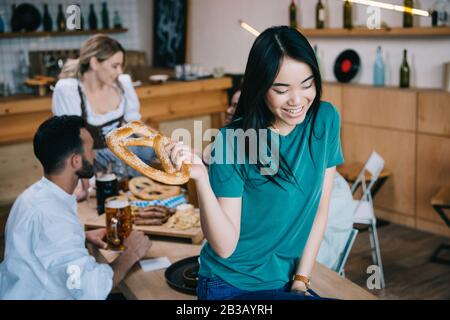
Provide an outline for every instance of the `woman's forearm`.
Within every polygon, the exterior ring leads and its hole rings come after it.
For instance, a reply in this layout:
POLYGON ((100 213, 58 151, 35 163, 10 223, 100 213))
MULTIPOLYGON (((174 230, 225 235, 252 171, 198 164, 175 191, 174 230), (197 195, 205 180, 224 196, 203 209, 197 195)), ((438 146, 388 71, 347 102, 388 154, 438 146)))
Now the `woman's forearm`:
POLYGON ((229 257, 235 251, 239 236, 239 225, 234 225, 231 218, 220 204, 211 187, 207 172, 206 172, 204 177, 195 181, 201 214, 200 214, 202 229, 206 238, 211 246, 218 255, 223 258, 229 257))
POLYGON ((334 175, 336 171, 335 166, 326 170, 322 189, 322 193, 317 213, 309 236, 299 265, 296 273, 305 276, 310 276, 314 266, 327 225, 329 208, 330 201, 334 179, 334 175))
POLYGON ((318 212, 316 217, 306 245, 299 265, 298 267, 297 274, 304 275, 309 277, 311 275, 316 259, 326 228, 327 224, 328 208, 319 208, 318 212))

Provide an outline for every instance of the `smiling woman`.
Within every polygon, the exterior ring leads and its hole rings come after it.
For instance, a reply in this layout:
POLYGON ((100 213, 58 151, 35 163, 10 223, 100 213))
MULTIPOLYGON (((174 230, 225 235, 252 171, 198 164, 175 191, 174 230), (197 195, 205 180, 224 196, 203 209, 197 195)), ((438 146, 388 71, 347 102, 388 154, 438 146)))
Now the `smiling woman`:
MULTIPOLYGON (((94 139, 94 147, 96 151, 95 166, 96 171, 105 171, 110 163, 121 162, 106 146, 105 137, 109 132, 121 126, 125 123, 136 120, 141 118, 139 101, 129 76, 122 73, 125 66, 125 51, 119 42, 103 34, 99 34, 91 37, 81 46, 79 59, 68 61, 64 66, 54 90, 52 101, 52 110, 55 115, 79 115, 88 123, 88 129, 94 139)), ((154 155, 153 149, 149 148, 132 147, 133 151, 148 162, 154 155)), ((87 181, 83 181, 83 187, 84 191, 80 191, 78 195, 80 200, 86 197, 87 181)))
POLYGON ((314 83, 314 77, 310 68, 307 64, 285 56, 282 62, 280 69, 271 89, 267 94, 266 103, 271 112, 275 115, 275 119, 271 127, 275 129, 280 135, 286 135, 293 130, 296 125, 304 121, 307 113, 313 102, 316 96, 316 89, 314 83), (298 75, 305 75, 309 75, 304 80, 298 81, 298 75))
MULTIPOLYGON (((343 162, 340 140, 340 116, 331 103, 321 102, 321 79, 314 52, 307 40, 294 28, 282 26, 268 29, 259 35, 251 49, 246 68, 241 94, 233 121, 221 130, 216 138, 211 155, 212 160, 208 170, 199 161, 193 161, 191 168, 191 178, 195 180, 199 200, 201 225, 207 241, 201 252, 198 288, 199 299, 313 299, 309 286, 309 279, 326 227, 330 195, 336 166, 343 162), (265 175, 268 155, 278 157, 279 169, 265 175), (249 138, 255 130, 267 135, 253 135, 257 140, 249 138), (255 157, 252 151, 262 149, 255 157)), ((171 157, 177 167, 195 156, 181 154, 185 149, 173 147, 171 157)))

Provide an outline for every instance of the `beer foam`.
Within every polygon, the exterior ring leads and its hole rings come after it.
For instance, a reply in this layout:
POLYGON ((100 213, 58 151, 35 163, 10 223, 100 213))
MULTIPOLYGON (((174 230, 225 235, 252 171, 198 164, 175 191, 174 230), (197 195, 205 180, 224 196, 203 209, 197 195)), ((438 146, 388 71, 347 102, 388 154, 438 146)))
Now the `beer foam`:
POLYGON ((106 207, 113 209, 121 209, 126 207, 130 205, 129 204, 128 200, 119 199, 115 199, 107 202, 106 207))
POLYGON ((104 182, 109 181, 115 180, 116 179, 116 175, 113 173, 109 173, 111 174, 105 174, 98 177, 96 177, 96 180, 104 182))

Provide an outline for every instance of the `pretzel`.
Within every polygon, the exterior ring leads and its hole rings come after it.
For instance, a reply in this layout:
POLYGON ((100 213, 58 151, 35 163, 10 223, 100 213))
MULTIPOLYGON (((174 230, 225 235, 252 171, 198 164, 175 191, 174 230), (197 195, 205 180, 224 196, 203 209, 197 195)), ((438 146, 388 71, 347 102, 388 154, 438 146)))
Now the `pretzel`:
POLYGON ((155 182, 150 179, 146 177, 134 177, 129 182, 129 188, 132 193, 137 197, 143 200, 158 200, 172 197, 181 194, 181 188, 177 186, 168 186, 155 182))
POLYGON ((169 156, 165 150, 164 145, 170 141, 170 139, 149 128, 140 121, 133 121, 125 125, 110 132, 106 137, 106 143, 109 148, 114 154, 131 167, 146 176, 154 180, 171 185, 180 185, 186 183, 190 177, 190 165, 183 163, 181 167, 180 171, 176 171, 171 161, 169 156), (138 146, 153 147, 162 165, 164 171, 153 168, 144 163, 137 155, 128 150, 128 146, 138 146), (133 135, 137 135, 141 137, 129 137, 133 135))

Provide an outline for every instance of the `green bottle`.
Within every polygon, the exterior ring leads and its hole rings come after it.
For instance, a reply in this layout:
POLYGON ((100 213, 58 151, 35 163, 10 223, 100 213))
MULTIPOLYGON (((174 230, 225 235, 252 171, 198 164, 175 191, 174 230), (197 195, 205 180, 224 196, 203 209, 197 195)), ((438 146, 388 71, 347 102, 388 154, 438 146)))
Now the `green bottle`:
POLYGON ((89 17, 88 15, 89 29, 92 30, 96 30, 98 29, 98 25, 97 16, 95 12, 94 4, 90 4, 89 17))
POLYGON ((114 11, 113 24, 114 29, 121 29, 122 27, 122 20, 120 16, 119 15, 118 11, 116 11, 118 10, 114 11))
POLYGON ((409 66, 407 60, 407 51, 408 50, 404 49, 403 54, 403 60, 400 69, 400 88, 409 88, 410 76, 410 71, 409 66))
MULTIPOLYGON (((403 27, 405 28, 409 28, 413 27, 413 16, 411 11, 404 11, 403 14, 403 27)), ((404 0, 404 6, 405 8, 412 9, 413 7, 413 1, 411 0, 404 0)))
POLYGON ((344 22, 343 25, 344 29, 352 29, 352 5, 350 1, 346 0, 344 3, 343 12, 343 18, 344 22))
POLYGON ((106 1, 105 3, 104 1, 102 4, 102 9, 101 13, 102 19, 102 25, 103 29, 110 29, 109 16, 107 5, 106 1))
POLYGON ((319 29, 323 29, 325 26, 325 8, 321 0, 319 0, 316 6, 316 28, 319 29))
POLYGON ((290 26, 294 28, 297 28, 297 7, 295 3, 295 0, 292 0, 290 5, 289 8, 290 26))
POLYGON ((66 19, 64 15, 63 10, 62 4, 58 4, 58 8, 57 23, 57 30, 60 31, 65 31, 66 29, 66 19))
POLYGON ((48 10, 48 6, 45 2, 44 6, 43 23, 43 30, 48 32, 52 31, 53 27, 52 24, 52 20, 48 10))

